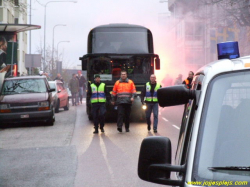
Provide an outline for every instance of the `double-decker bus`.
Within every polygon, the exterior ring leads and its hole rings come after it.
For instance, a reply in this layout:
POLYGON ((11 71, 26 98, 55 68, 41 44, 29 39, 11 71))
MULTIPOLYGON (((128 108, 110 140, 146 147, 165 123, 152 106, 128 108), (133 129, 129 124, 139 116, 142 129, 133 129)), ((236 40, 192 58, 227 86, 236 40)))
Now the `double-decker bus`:
MULTIPOLYGON (((140 100, 140 94, 145 83, 149 81, 150 75, 154 73, 155 69, 160 70, 160 60, 158 55, 154 53, 152 32, 143 26, 127 24, 109 24, 107 25, 102 25, 94 28, 89 32, 88 39, 87 54, 79 58, 82 62, 82 70, 87 70, 87 79, 89 84, 94 81, 94 75, 99 74, 102 82, 106 83, 107 90, 111 93, 115 82, 119 79, 121 70, 126 70, 129 78, 135 83, 137 93, 137 97, 133 103, 131 115, 139 112, 139 116, 144 115, 140 100)), ((92 119, 91 110, 90 98, 86 97, 86 109, 89 119, 92 119)), ((107 98, 107 114, 113 114, 115 107, 110 102, 110 98, 107 98)))

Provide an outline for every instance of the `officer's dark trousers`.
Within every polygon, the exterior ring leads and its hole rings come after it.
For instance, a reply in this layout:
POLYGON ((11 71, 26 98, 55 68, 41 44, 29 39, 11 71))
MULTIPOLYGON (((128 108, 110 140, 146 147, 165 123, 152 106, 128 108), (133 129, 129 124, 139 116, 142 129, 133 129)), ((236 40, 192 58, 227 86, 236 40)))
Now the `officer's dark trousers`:
POLYGON ((123 119, 125 123, 125 128, 128 129, 129 129, 129 119, 131 111, 131 104, 118 104, 118 113, 117 126, 118 128, 122 128, 123 123, 123 119))
POLYGON ((106 107, 105 103, 93 103, 92 106, 92 112, 94 123, 95 128, 98 129, 98 125, 100 121, 100 128, 103 128, 104 126, 105 119, 106 107))

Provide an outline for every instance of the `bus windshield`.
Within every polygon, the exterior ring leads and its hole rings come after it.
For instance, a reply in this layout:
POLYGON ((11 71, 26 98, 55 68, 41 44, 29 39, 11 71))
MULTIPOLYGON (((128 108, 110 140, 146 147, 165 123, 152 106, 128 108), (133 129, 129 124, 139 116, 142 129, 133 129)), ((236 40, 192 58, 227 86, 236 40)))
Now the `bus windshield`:
POLYGON ((120 78, 120 74, 122 70, 126 70, 128 74, 128 77, 136 82, 144 82, 148 80, 151 73, 152 74, 153 73, 153 69, 151 65, 150 57, 138 57, 135 59, 119 59, 99 58, 93 58, 91 61, 91 65, 90 67, 92 70, 90 75, 92 80, 95 74, 99 74, 101 78, 102 81, 112 81, 112 82, 117 80, 120 78))
POLYGON ((92 32, 92 53, 109 53, 128 54, 145 53, 149 53, 148 41, 147 34, 147 30, 144 28, 98 28, 92 32))

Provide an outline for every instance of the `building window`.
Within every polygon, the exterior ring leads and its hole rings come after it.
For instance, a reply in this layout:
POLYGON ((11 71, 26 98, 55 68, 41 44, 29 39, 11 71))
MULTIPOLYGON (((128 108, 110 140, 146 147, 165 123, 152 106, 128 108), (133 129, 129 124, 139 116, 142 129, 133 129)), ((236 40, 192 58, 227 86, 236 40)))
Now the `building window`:
POLYGON ((4 22, 3 21, 3 8, 0 8, 0 23, 4 22))
POLYGON ((2 0, 0 0, 0 6, 2 6, 2 0))
POLYGON ((14 0, 14 4, 15 6, 19 6, 19 0, 14 0))
POLYGON ((24 63, 25 61, 25 51, 23 51, 23 56, 22 59, 24 63))

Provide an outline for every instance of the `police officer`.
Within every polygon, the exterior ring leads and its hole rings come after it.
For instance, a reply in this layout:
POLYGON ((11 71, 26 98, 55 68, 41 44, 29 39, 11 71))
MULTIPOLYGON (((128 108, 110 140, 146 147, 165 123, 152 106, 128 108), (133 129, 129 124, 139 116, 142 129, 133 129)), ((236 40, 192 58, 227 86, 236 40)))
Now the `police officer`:
POLYGON ((92 107, 92 114, 94 122, 94 125, 95 131, 92 133, 97 134, 98 132, 98 125, 100 122, 100 128, 101 132, 104 132, 104 127, 106 108, 106 98, 109 93, 108 92, 106 88, 106 84, 101 82, 101 79, 99 74, 96 74, 94 77, 94 81, 91 85, 90 83, 89 86, 87 94, 90 99, 92 107))
POLYGON ((155 133, 157 133, 158 117, 158 107, 157 90, 162 87, 161 86, 160 84, 156 82, 156 77, 153 73, 150 77, 150 82, 147 82, 144 87, 141 94, 141 101, 144 106, 145 102, 147 107, 146 110, 146 118, 148 127, 147 128, 149 132, 151 129, 151 122, 150 117, 153 110, 154 122, 153 128, 155 133))
POLYGON ((125 122, 125 126, 126 132, 129 132, 129 120, 131 109, 132 104, 136 95, 136 91, 135 86, 133 81, 127 78, 127 72, 124 70, 122 70, 121 73, 121 78, 115 82, 112 93, 112 102, 111 102, 114 106, 115 100, 116 97, 116 103, 118 106, 118 113, 117 126, 117 130, 120 132, 122 132, 123 119, 125 122))

